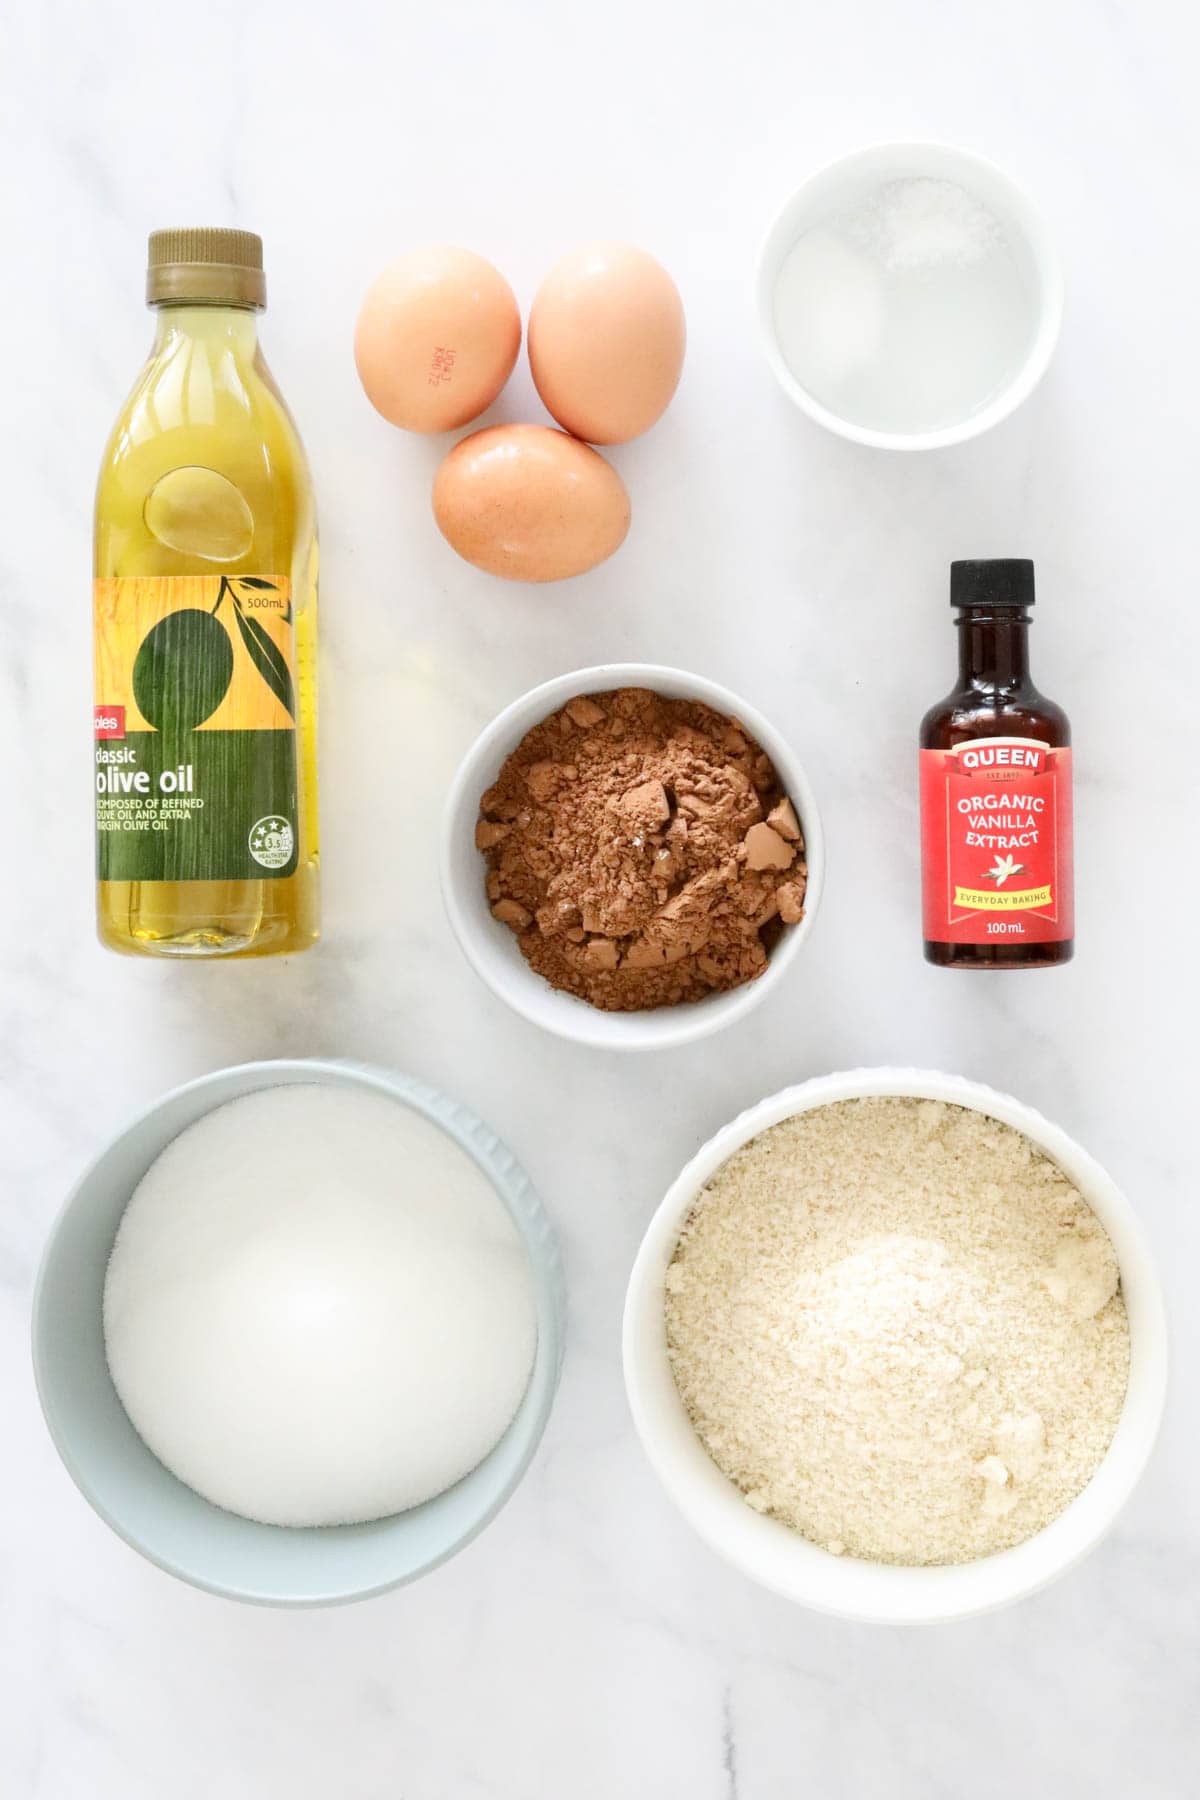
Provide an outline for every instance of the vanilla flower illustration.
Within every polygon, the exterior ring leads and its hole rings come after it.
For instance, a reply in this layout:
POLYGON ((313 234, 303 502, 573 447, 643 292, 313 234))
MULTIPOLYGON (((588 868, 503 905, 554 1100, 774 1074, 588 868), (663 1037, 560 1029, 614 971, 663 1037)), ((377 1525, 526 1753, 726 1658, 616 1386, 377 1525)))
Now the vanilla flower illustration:
POLYGON ((1007 880, 1023 872, 1024 866, 1015 862, 1013 856, 1009 855, 1003 858, 997 856, 993 867, 986 872, 985 878, 994 882, 999 889, 1007 880))

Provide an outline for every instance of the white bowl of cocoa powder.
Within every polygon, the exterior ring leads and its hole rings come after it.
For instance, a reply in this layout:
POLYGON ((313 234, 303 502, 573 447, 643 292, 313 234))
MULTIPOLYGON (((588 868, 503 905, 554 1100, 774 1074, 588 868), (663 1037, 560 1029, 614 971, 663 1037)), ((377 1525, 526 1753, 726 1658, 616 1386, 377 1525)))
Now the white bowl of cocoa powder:
POLYGON ((532 690, 502 711, 470 748, 452 782, 443 817, 441 876, 446 912, 463 952, 488 987, 523 1017, 557 1035, 601 1049, 652 1050, 688 1043, 731 1024, 766 999, 784 977, 812 928, 823 888, 824 844, 817 804, 804 768, 780 732, 739 696, 707 678, 664 666, 614 663, 568 673, 532 690))

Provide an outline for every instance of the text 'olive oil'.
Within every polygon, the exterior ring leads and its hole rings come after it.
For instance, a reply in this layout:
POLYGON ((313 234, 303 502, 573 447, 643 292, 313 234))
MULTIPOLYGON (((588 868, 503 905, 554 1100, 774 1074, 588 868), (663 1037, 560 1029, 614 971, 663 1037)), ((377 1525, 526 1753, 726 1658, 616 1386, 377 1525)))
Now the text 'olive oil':
POLYGON ((317 545, 311 481, 296 429, 257 347, 257 313, 266 304, 261 241, 248 231, 197 229, 152 234, 146 296, 159 315, 155 343, 105 449, 96 497, 94 786, 96 795, 98 924, 102 942, 122 952, 179 956, 266 954, 306 949, 318 936, 318 853, 315 745, 317 545))

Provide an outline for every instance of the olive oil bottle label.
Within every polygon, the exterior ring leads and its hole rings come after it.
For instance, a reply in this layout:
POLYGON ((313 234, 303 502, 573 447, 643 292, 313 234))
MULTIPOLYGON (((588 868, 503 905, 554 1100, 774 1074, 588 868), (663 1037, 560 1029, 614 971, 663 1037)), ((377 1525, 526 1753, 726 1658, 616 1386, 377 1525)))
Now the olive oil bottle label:
POLYGON ((295 872, 298 855, 295 642, 290 583, 280 576, 190 576, 106 577, 95 582, 95 785, 97 800, 97 873, 101 881, 176 881, 282 878, 295 872))

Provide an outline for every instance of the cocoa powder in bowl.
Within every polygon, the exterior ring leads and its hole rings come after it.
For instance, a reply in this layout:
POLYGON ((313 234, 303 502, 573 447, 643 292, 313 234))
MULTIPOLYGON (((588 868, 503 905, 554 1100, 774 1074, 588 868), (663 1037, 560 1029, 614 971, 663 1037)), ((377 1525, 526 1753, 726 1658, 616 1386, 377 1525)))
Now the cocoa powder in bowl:
POLYGON ((487 861, 487 894, 495 918, 512 929, 531 968, 556 987, 605 1010, 643 1010, 692 1001, 739 986, 763 973, 771 946, 784 928, 802 918, 807 874, 801 824, 769 758, 738 722, 699 702, 667 698, 645 689, 628 688, 575 698, 526 734, 482 798, 475 842, 487 861))

